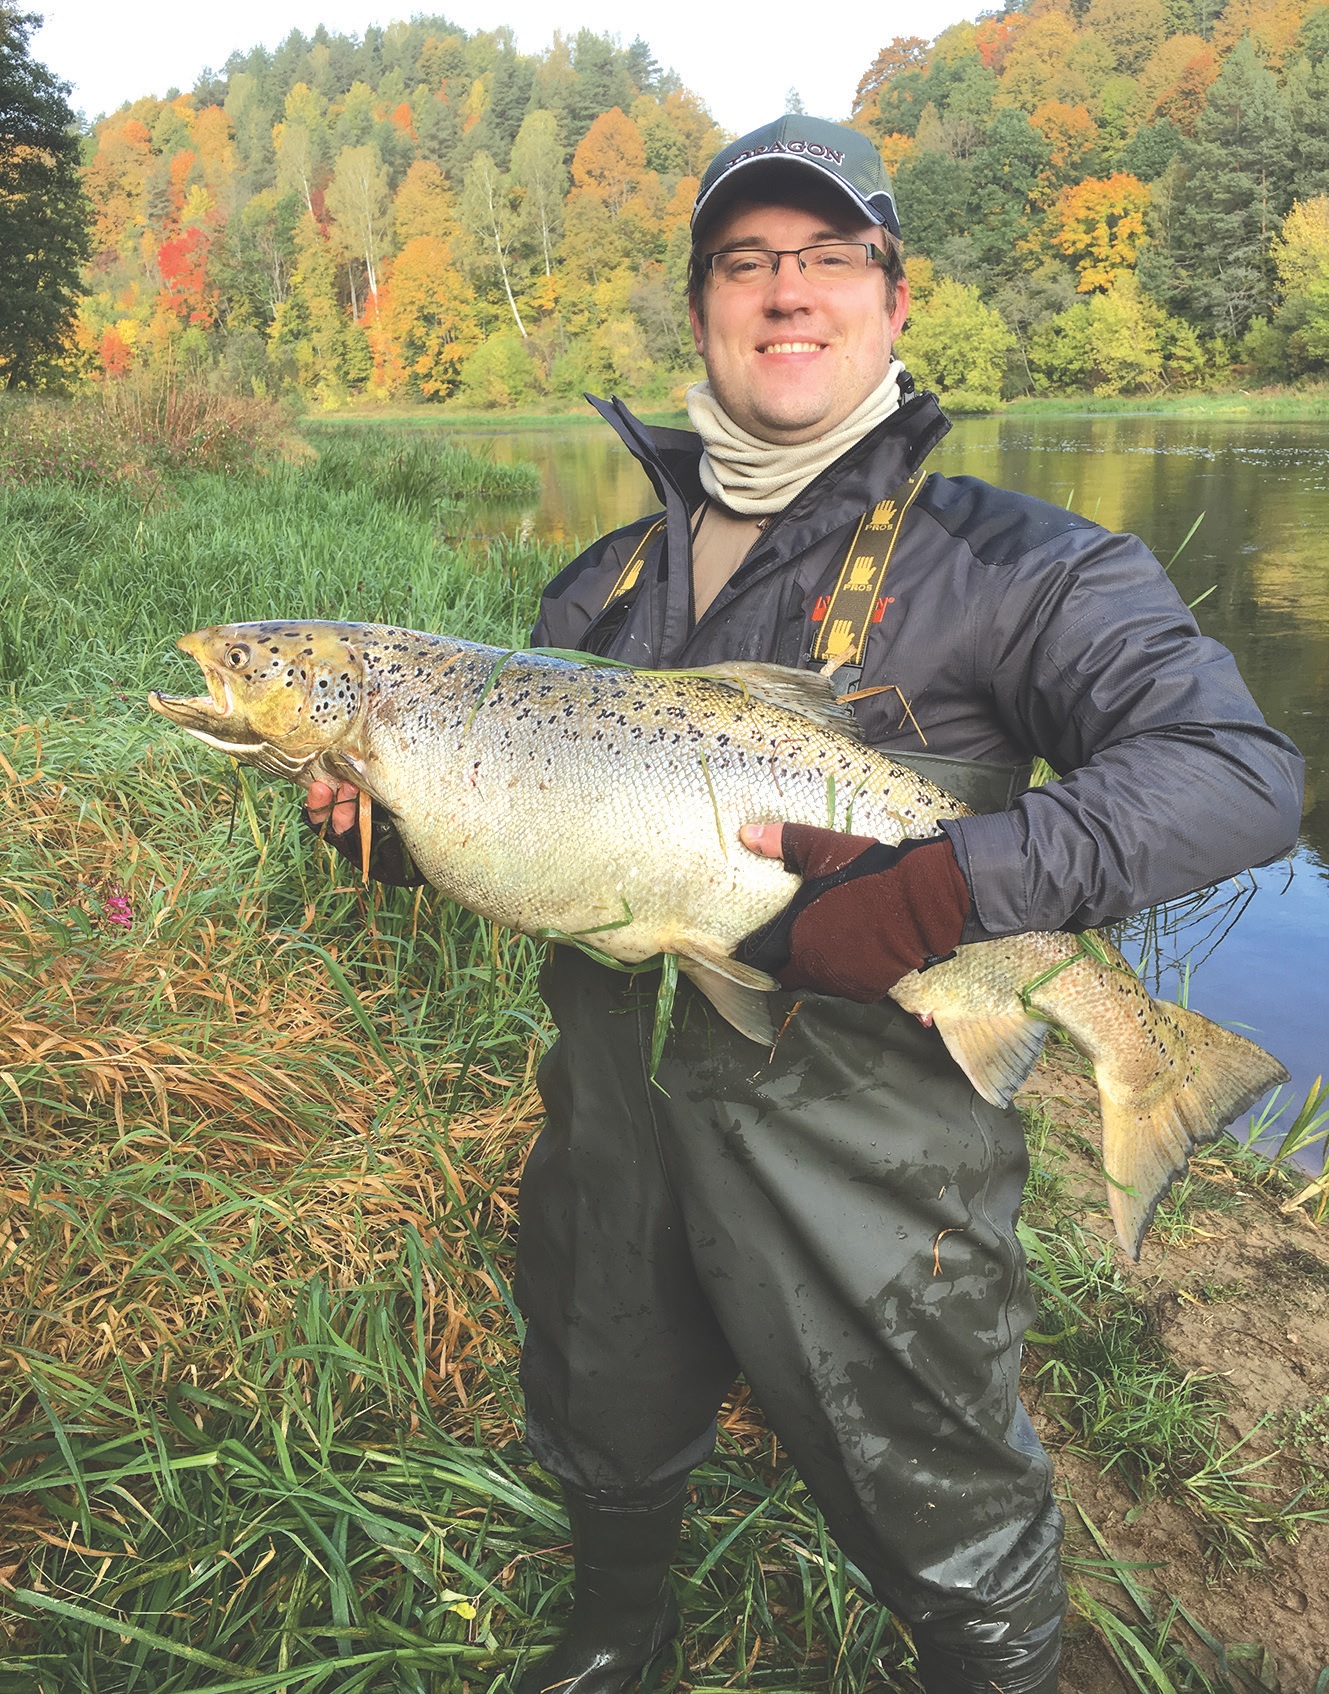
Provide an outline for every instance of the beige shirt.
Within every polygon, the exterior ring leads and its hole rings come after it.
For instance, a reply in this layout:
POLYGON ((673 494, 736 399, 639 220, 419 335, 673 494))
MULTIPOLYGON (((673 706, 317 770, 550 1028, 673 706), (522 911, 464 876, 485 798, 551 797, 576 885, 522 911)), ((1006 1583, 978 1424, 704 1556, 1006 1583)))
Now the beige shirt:
POLYGON ((737 515, 712 500, 708 504, 692 544, 694 617, 699 620, 741 564, 765 527, 764 520, 737 515))

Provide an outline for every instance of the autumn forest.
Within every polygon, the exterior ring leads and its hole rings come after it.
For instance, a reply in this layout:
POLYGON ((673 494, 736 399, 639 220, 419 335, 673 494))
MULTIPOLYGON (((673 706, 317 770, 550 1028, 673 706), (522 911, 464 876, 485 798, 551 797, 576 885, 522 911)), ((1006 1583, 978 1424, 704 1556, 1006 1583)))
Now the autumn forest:
MULTIPOLYGON (((441 17, 419 17, 353 38, 321 30, 233 57, 186 93, 137 100, 97 123, 84 142, 82 177, 90 220, 90 250, 63 366, 102 382, 171 362, 243 393, 299 390, 310 404, 335 407, 356 397, 488 407, 571 401, 588 387, 668 404, 697 373, 683 299, 690 208, 704 164, 724 138, 699 99, 658 66, 646 41, 623 46, 586 30, 534 56, 517 52, 508 29, 469 35, 441 17)), ((1037 0, 946 29, 935 41, 899 37, 883 47, 838 115, 875 139, 896 182, 914 306, 901 352, 919 377, 964 406, 1032 392, 1124 393, 1229 382, 1294 380, 1329 370, 1329 4, 1291 0, 1037 0)))

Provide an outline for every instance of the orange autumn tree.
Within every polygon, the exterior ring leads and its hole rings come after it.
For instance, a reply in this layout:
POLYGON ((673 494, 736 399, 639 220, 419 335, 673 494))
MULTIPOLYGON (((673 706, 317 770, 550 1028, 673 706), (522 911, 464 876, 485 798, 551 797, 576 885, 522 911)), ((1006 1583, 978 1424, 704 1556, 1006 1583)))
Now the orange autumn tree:
POLYGON ((455 392, 464 360, 480 345, 474 290, 454 262, 449 242, 434 236, 416 235, 405 243, 379 293, 377 311, 366 325, 375 365, 374 386, 390 394, 407 390, 429 399, 445 399, 455 392))
POLYGON ((1207 91, 1218 75, 1219 60, 1211 45, 1197 35, 1183 34, 1168 38, 1160 44, 1140 73, 1139 85, 1146 113, 1151 120, 1169 119, 1183 134, 1194 135, 1197 121, 1204 107, 1207 91))
POLYGON ((648 177, 644 140, 636 123, 619 108, 615 107, 596 118, 573 155, 572 176, 575 189, 593 194, 613 217, 620 215, 644 186, 648 177))
POLYGON ((1048 220, 1051 242, 1062 253, 1076 261, 1078 293, 1112 289, 1125 273, 1134 269, 1145 233, 1145 217, 1151 193, 1147 185, 1128 173, 1119 172, 1106 179, 1090 178, 1062 189, 1052 207, 1048 220))

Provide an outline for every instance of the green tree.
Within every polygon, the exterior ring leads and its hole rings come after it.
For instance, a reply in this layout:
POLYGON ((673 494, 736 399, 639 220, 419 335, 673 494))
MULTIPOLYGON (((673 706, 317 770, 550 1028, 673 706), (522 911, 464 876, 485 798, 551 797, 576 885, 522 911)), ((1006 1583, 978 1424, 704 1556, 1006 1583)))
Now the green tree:
POLYGON ((983 144, 968 162, 969 186, 963 230, 973 243, 977 273, 969 278, 987 289, 1011 277, 1020 267, 1019 245, 1028 233, 1032 209, 1051 160, 1052 149, 1045 137, 1036 131, 1022 112, 999 110, 988 130, 983 144))
POLYGON ((31 57, 27 44, 39 18, 0 6, 0 380, 10 389, 36 387, 55 369, 66 347, 82 287, 79 264, 89 253, 89 211, 78 176, 79 146, 67 100, 68 88, 31 57))
POLYGON ((520 337, 524 340, 528 334, 513 291, 514 266, 518 257, 520 226, 509 183, 488 153, 481 151, 467 165, 458 206, 458 221, 468 244, 472 268, 482 275, 497 275, 520 337))
POLYGON ((1268 312, 1275 282, 1269 245, 1290 205, 1297 175, 1296 146, 1283 93, 1247 38, 1236 46, 1211 89, 1194 140, 1184 140, 1156 195, 1157 216, 1151 244, 1142 255, 1140 275, 1145 287, 1169 309, 1208 332, 1237 342, 1254 315, 1268 312))
POLYGON ((1029 359, 1038 388, 1091 389, 1104 396, 1157 387, 1162 378, 1169 328, 1163 312, 1141 292, 1134 276, 1128 274, 1111 290, 1074 305, 1035 332, 1030 338, 1029 359))
POLYGON ((370 296, 377 302, 379 266, 391 253, 391 200, 387 173, 372 145, 344 147, 337 157, 335 171, 326 191, 325 203, 335 222, 335 244, 348 260, 358 257, 363 263, 370 296))
POLYGON ((907 328, 899 343, 900 355, 917 378, 972 409, 988 409, 1000 398, 1008 357, 1016 349, 1016 338, 998 312, 983 302, 977 287, 945 278, 932 289, 923 304, 911 314, 907 328))
POLYGON ((277 308, 270 337, 273 358, 292 367, 299 387, 329 404, 343 396, 355 365, 349 325, 338 299, 335 261, 326 236, 314 218, 306 213, 300 220, 295 233, 296 261, 287 295, 277 308))
POLYGON ((557 119, 554 112, 535 109, 523 121, 511 149, 511 181, 522 196, 520 214, 528 240, 542 258, 546 277, 552 274, 553 254, 561 237, 563 222, 563 203, 568 187, 568 176, 559 142, 557 119))
POLYGON ((507 408, 532 399, 536 393, 535 366, 526 349, 525 338, 509 330, 488 337, 465 361, 461 369, 460 392, 467 401, 485 408, 507 408))

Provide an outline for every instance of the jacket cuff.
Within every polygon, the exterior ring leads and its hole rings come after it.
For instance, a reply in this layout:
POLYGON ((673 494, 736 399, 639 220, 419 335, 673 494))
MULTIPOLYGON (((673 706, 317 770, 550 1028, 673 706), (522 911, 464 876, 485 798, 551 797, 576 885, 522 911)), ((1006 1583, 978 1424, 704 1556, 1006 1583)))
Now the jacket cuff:
POLYGON ((950 841, 970 893, 971 906, 961 943, 996 939, 1024 932, 1031 928, 1026 880, 1025 830, 1018 812, 1007 811, 941 820, 941 827, 950 841))

